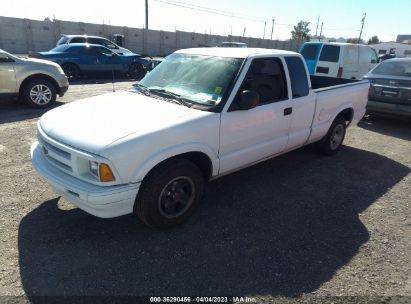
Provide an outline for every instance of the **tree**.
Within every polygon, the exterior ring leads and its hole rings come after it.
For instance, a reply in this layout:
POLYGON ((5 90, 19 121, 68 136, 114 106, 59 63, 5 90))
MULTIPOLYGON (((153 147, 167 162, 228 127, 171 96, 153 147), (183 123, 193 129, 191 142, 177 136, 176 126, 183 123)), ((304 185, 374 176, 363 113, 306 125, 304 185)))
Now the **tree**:
POLYGON ((369 37, 368 44, 376 44, 380 43, 380 41, 378 37, 379 36, 372 36, 370 39, 369 37))
POLYGON ((310 40, 309 31, 310 33, 310 28, 308 27, 310 23, 302 20, 298 22, 298 23, 291 32, 292 36, 292 40, 294 40, 298 42, 308 41, 310 40))
POLYGON ((364 44, 365 42, 361 37, 360 41, 358 38, 349 38, 345 41, 348 43, 359 44, 364 44))

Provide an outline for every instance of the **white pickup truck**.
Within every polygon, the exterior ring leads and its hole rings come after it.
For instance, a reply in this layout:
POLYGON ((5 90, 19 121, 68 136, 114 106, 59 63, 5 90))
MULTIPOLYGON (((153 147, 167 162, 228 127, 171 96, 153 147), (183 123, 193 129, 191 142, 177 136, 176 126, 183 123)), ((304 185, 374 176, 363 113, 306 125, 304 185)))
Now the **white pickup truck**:
POLYGON ((330 155, 338 151, 344 139, 346 127, 350 124, 355 124, 364 116, 369 86, 368 81, 360 81, 315 77, 311 81, 303 58, 297 53, 277 50, 244 48, 196 48, 177 51, 169 56, 130 90, 111 93, 71 103, 52 110, 43 115, 38 124, 38 141, 31 146, 32 162, 39 174, 62 196, 87 212, 99 217, 109 218, 134 213, 149 226, 165 227, 179 224, 186 220, 199 203, 205 182, 314 142, 323 153, 330 155), (325 87, 324 81, 346 83, 325 87))

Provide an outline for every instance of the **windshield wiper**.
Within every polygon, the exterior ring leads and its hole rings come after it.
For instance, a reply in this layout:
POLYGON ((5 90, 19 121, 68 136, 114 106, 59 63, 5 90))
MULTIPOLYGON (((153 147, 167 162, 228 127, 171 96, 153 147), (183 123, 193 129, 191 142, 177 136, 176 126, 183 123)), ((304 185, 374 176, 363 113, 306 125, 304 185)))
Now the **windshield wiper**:
POLYGON ((138 90, 145 95, 148 95, 146 96, 150 95, 150 93, 149 89, 145 86, 139 83, 135 83, 134 85, 133 83, 133 87, 138 88, 136 89, 140 89, 138 90))
POLYGON ((192 105, 193 104, 183 99, 180 95, 164 89, 148 88, 146 89, 151 93, 156 93, 162 95, 164 95, 170 98, 178 104, 183 105, 187 107, 191 107, 192 105))

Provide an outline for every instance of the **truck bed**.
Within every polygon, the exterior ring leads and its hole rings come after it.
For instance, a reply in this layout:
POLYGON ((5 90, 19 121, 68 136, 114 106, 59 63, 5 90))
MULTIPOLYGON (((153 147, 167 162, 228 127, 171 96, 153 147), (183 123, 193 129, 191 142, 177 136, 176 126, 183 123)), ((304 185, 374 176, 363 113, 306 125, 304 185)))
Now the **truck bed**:
POLYGON ((349 79, 330 77, 320 76, 310 75, 311 85, 313 90, 318 91, 320 90, 318 89, 327 89, 331 87, 349 84, 354 84, 359 82, 362 80, 353 79, 349 79))

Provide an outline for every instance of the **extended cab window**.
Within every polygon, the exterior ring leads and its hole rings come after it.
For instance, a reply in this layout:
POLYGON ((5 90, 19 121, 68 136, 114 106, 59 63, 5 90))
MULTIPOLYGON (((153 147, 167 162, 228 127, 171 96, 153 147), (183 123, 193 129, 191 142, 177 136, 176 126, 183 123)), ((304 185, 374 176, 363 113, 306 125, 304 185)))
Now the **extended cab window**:
POLYGON ((292 56, 294 57, 285 57, 285 59, 289 72, 291 82, 291 86, 293 94, 293 98, 303 97, 309 94, 308 80, 307 75, 303 61, 298 57, 292 56))
POLYGON ((341 46, 331 45, 324 45, 322 49, 319 61, 333 62, 337 62, 339 61, 340 47, 341 46))
POLYGON ((287 89, 284 70, 280 59, 276 58, 266 58, 262 59, 254 59, 251 64, 244 81, 239 92, 246 90, 251 90, 257 92, 260 97, 260 104, 264 104, 277 101, 283 100, 287 98, 287 89))

